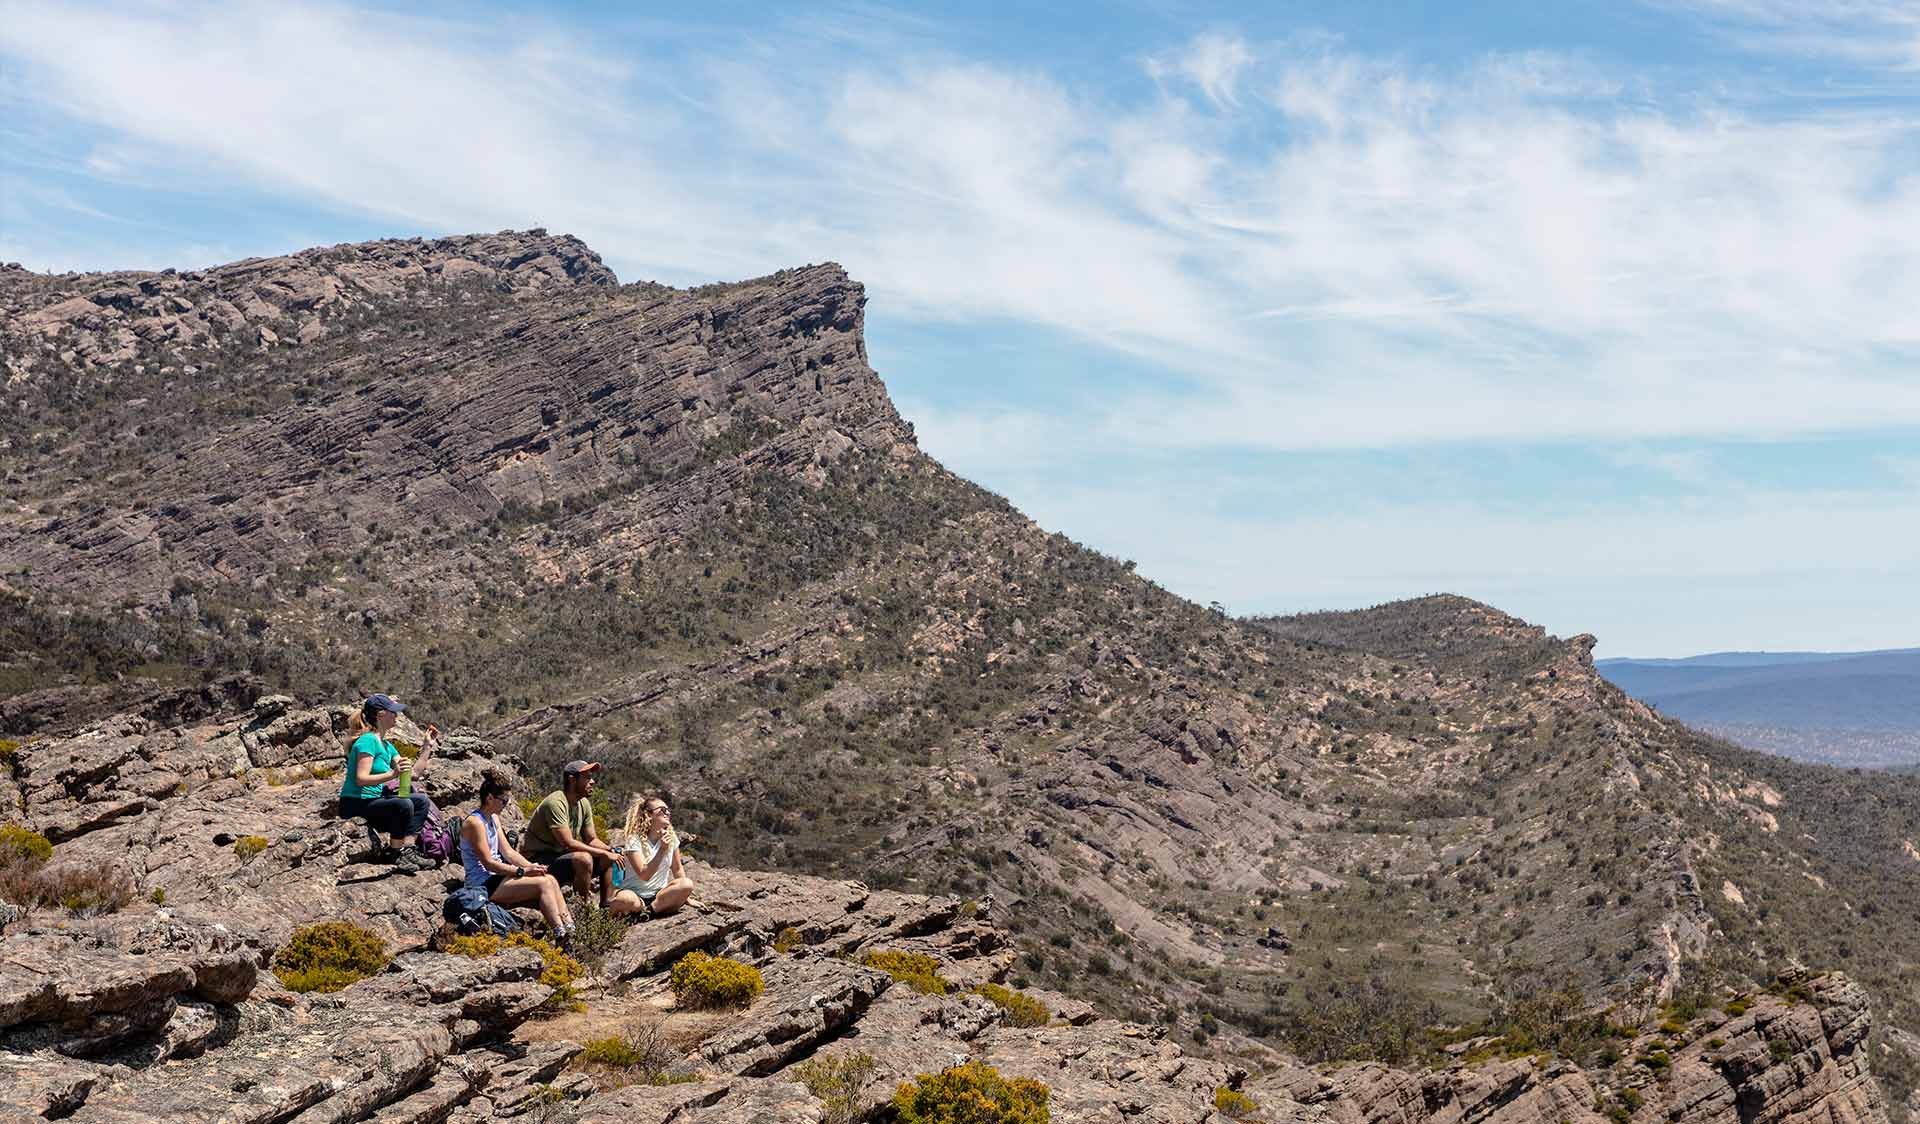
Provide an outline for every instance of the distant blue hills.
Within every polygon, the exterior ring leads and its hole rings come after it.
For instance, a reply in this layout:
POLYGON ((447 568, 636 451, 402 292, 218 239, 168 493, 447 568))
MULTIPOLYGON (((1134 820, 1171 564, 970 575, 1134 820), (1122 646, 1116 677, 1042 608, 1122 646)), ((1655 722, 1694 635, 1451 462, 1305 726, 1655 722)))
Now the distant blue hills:
POLYGON ((1752 746, 1809 760, 1881 766, 1913 758, 1920 743, 1920 647, 1862 652, 1725 652, 1675 659, 1608 659, 1596 661, 1597 670, 1621 689, 1667 715, 1752 746))

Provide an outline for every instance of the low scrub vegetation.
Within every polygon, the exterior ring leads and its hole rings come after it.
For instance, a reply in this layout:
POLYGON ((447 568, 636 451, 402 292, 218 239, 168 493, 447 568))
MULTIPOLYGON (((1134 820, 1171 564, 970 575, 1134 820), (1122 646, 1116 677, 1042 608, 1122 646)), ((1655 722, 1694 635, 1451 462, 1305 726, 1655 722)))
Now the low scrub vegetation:
POLYGON ((299 928, 273 958, 274 969, 282 982, 290 991, 328 993, 342 990, 353 983, 383 971, 389 960, 385 941, 371 931, 350 922, 331 921, 299 928))
POLYGON ((896 981, 922 994, 945 995, 949 990, 949 983, 938 974, 939 962, 932 956, 895 950, 876 950, 865 953, 859 963, 886 973, 896 981))
POLYGON ((621 1034, 586 1041, 574 1064, 576 1069, 592 1074, 603 1089, 637 1084, 656 1086, 684 1083, 699 1079, 696 1073, 674 1069, 681 1056, 666 1035, 662 1023, 649 1023, 630 1028, 621 1034))
POLYGON ((1005 1011, 1005 1021, 1009 1026, 1025 1028, 1045 1026, 1051 1021, 1047 1005, 1025 993, 996 984, 988 983, 975 988, 975 992, 1005 1011))
POLYGON ((574 985, 587 974, 584 965, 552 943, 522 931, 503 938, 493 934, 448 937, 442 944, 442 952, 476 958, 492 956, 505 949, 521 948, 535 951, 542 959, 542 969, 539 979, 540 984, 556 989, 547 1004, 551 1008, 575 1008, 579 1005, 574 985))
POLYGON ((980 1062, 972 1062, 933 1074, 921 1074, 913 1081, 900 1085, 890 1103, 899 1124, 1048 1124, 1050 1091, 1043 1083, 1027 1078, 1004 1078, 995 1068, 980 1062))
POLYGON ((670 986, 678 1004, 690 1008, 746 1007, 765 990, 760 970, 750 965, 696 951, 684 955, 670 970, 670 986))
POLYGON ((0 864, 40 863, 50 859, 53 849, 52 845, 44 836, 25 827, 12 823, 0 825, 0 864))
POLYGON ((1214 1103, 1216 1110, 1229 1117, 1239 1119, 1247 1117, 1258 1109, 1257 1103, 1249 1096, 1237 1090, 1227 1087, 1216 1088, 1214 1103))
POLYGON ((813 1058, 795 1068, 794 1077, 814 1096, 822 1101, 822 1124, 852 1124, 862 1118, 862 1093, 872 1083, 877 1071, 877 1061, 872 1055, 864 1053, 813 1058))
POLYGON ((0 825, 0 901, 28 909, 58 909, 73 917, 81 918, 116 912, 126 906, 136 894, 132 875, 119 863, 54 862, 54 846, 41 834, 15 824, 0 825))

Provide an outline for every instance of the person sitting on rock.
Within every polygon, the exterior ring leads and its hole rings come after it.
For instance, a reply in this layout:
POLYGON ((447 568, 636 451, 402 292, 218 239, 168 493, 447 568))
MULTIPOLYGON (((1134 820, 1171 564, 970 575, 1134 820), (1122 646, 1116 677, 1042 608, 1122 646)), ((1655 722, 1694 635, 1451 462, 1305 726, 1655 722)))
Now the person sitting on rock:
POLYGON ((673 830, 669 805, 660 796, 651 796, 640 802, 639 811, 644 817, 644 826, 638 830, 632 829, 633 811, 629 812, 628 840, 622 857, 625 879, 619 891, 612 899, 611 910, 616 915, 639 913, 662 916, 675 912, 688 902, 696 886, 686 874, 680 854, 681 839, 673 830))
POLYGON ((558 940, 564 945, 571 940, 576 923, 562 896, 560 884, 546 866, 532 861, 511 846, 499 824, 499 815, 507 807, 511 785, 506 775, 490 769, 483 776, 477 809, 462 819, 459 833, 466 888, 483 890, 492 902, 509 907, 523 905, 537 907, 558 940))
POLYGON ((571 885, 583 902, 597 883, 600 908, 607 908, 610 888, 608 874, 620 856, 597 839, 590 799, 602 765, 574 759, 562 768, 562 788, 547 795, 531 814, 523 841, 527 854, 548 867, 563 886, 571 885))
POLYGON ((388 782, 411 777, 416 768, 428 758, 437 741, 437 731, 430 727, 418 763, 401 755, 389 736, 405 707, 385 693, 368 697, 349 725, 344 778, 339 803, 342 818, 363 818, 376 829, 389 835, 396 850, 394 865, 409 874, 438 865, 417 850, 417 837, 428 816, 429 802, 423 795, 387 796, 382 787, 388 782))

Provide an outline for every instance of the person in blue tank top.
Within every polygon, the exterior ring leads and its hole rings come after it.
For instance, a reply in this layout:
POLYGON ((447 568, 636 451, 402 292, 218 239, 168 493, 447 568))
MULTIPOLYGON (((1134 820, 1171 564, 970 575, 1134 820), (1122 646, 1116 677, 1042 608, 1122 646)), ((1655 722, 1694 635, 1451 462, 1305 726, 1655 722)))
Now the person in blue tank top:
MULTIPOLYGON (((416 839, 428 816, 429 802, 423 795, 387 796, 384 784, 411 776, 417 765, 400 754, 388 737, 406 707, 386 694, 369 695, 350 730, 345 759, 345 773, 339 803, 342 818, 364 817, 370 825, 390 836, 397 853, 393 863, 404 872, 413 873, 438 865, 419 852, 416 839)), ((437 744, 437 731, 430 728, 419 760, 424 763, 437 744)))
POLYGON ((485 891, 492 902, 505 906, 536 906, 563 947, 573 939, 574 920, 563 899, 559 882, 543 865, 530 862, 509 844, 497 819, 509 803, 510 783, 504 774, 490 770, 483 775, 478 807, 461 821, 460 834, 465 887, 485 891))

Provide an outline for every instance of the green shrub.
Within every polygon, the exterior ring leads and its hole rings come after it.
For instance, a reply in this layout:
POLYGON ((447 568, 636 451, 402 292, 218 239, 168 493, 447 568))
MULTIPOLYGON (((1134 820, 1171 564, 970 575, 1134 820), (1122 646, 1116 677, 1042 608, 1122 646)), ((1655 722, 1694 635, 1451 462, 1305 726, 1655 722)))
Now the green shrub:
POLYGON ((1639 1059, 1641 1064, 1650 1070, 1656 1072, 1663 1072, 1671 1066, 1671 1056, 1663 1050, 1653 1050, 1639 1059))
POLYGON ((860 1094, 873 1079, 877 1069, 877 1060, 870 1054, 859 1053, 838 1057, 816 1057, 796 1067, 793 1075, 811 1094, 822 1101, 822 1124, 852 1124, 860 1118, 860 1094))
POLYGON ((446 938, 441 945, 441 951, 449 954, 466 956, 470 958, 483 958, 496 954, 505 944, 499 936, 487 932, 468 936, 457 935, 446 938))
POLYGON ((743 1007, 752 1003, 764 990, 764 982, 760 972, 754 966, 696 951, 684 955, 670 970, 670 987, 680 1005, 693 1008, 743 1007))
POLYGON ((780 931, 773 942, 773 947, 776 952, 782 955, 787 955, 802 943, 802 936, 796 928, 786 927, 780 931))
POLYGON ((626 922, 590 902, 575 911, 576 927, 573 934, 572 947, 575 953, 587 959, 596 961, 621 943, 631 926, 626 922))
POLYGON ((379 936, 351 922, 331 921, 308 926, 295 931, 288 943, 279 950, 273 961, 276 972, 288 990, 299 992, 334 992, 384 969, 388 960, 385 942, 379 936))
POLYGON ((542 985, 556 988, 568 1001, 573 998, 572 986, 587 974, 580 961, 569 955, 554 944, 523 931, 512 934, 504 943, 504 947, 533 949, 541 956, 543 966, 539 981, 542 985))
POLYGON ((135 886, 129 871, 119 864, 74 863, 51 864, 54 847, 43 835, 16 824, 0 824, 0 901, 27 908, 60 908, 75 916, 94 916, 118 911, 134 898, 135 886))
POLYGON ((1006 1013, 1005 1022, 1014 1027, 1039 1027, 1047 1025, 1051 1020, 1050 1013, 1045 1004, 1029 995, 1000 985, 988 983, 974 989, 976 993, 988 999, 1006 1013))
POLYGON ((1214 1100, 1216 1110, 1227 1116, 1237 1119, 1245 1117, 1257 1110, 1258 1105, 1252 1098, 1239 1091, 1224 1086, 1216 1089, 1214 1100))
POLYGON ((234 853, 243 862, 247 861, 262 852, 270 846, 270 842, 267 838, 257 835, 247 835, 237 840, 233 846, 234 853))
POLYGON ((938 973, 939 962, 932 956, 895 950, 867 951, 859 963, 885 972, 895 980, 922 994, 946 995, 950 986, 938 973))
POLYGON ((52 855, 53 845, 42 835, 23 826, 9 823, 0 825, 0 865, 10 865, 16 863, 35 865, 45 862, 52 855))
POLYGON ((622 1035, 584 1041, 579 1058, 582 1062, 619 1068, 631 1068, 639 1066, 645 1061, 644 1055, 637 1044, 622 1035))
POLYGON ((155 887, 149 895, 149 900, 156 906, 164 905, 166 900, 166 890, 162 887, 155 887))
POLYGON ((1769 1053, 1774 1062, 1783 1062, 1790 1058, 1793 1052, 1791 1045, 1783 1039, 1774 1039, 1768 1042, 1769 1053))
POLYGON ((1050 1119, 1048 1086, 1028 1078, 1004 1079, 995 1068, 980 1062, 972 1062, 933 1074, 923 1074, 897 1088, 891 1104, 899 1124, 1046 1124, 1050 1119))
POLYGON ((10 767, 17 754, 19 747, 19 741, 12 739, 0 739, 0 766, 10 767))
POLYGON ((1619 1100, 1630 1112, 1637 1111, 1644 1103, 1644 1096, 1639 1090, 1632 1088, 1626 1088, 1619 1095, 1619 1100))
POLYGON ((654 1023, 637 1027, 629 1033, 586 1041, 575 1062, 576 1067, 595 1071, 605 1085, 616 1087, 636 1084, 658 1086, 698 1081, 698 1074, 691 1072, 677 1072, 672 1068, 680 1057, 662 1030, 662 1024, 654 1023))
POLYGON ((479 958, 489 957, 507 948, 526 948, 537 952, 542 960, 541 984, 556 989, 547 1002, 550 1007, 575 1008, 579 1005, 573 985, 587 974, 580 961, 562 951, 558 946, 524 932, 517 932, 506 938, 486 933, 469 936, 451 936, 441 942, 440 950, 448 954, 479 958))

